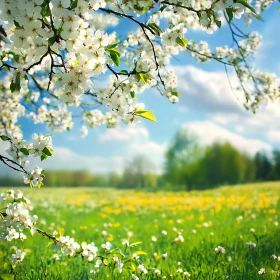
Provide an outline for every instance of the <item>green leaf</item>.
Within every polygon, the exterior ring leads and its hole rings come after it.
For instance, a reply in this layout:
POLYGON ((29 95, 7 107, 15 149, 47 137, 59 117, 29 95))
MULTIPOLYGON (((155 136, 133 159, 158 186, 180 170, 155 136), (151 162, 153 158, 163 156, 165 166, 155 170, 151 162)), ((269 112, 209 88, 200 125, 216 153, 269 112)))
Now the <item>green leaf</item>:
POLYGON ((4 141, 10 140, 9 139, 9 137, 5 135, 1 135, 0 138, 4 141))
POLYGON ((260 16, 262 15, 256 15, 255 17, 257 20, 264 21, 262 17, 260 16))
POLYGON ((75 9, 76 8, 78 4, 78 0, 72 0, 72 2, 70 6, 70 9, 75 9))
POLYGON ((143 243, 140 241, 136 242, 135 242, 129 245, 131 246, 128 247, 134 247, 143 243))
POLYGON ((131 98, 134 98, 132 99, 136 100, 136 95, 134 91, 132 91, 130 92, 131 98))
POLYGON ((144 72, 137 72, 135 76, 137 81, 140 81, 141 80, 145 82, 146 83, 149 77, 150 76, 146 73, 144 72))
POLYGON ((52 153, 53 151, 46 147, 45 147, 42 152, 48 156, 52 156, 52 153))
POLYGON ((218 27, 221 28, 221 21, 216 19, 215 18, 215 22, 218 27))
POLYGON ((29 152, 28 149, 25 148, 21 148, 20 150, 23 154, 27 156, 28 154, 29 156, 29 152))
POLYGON ((20 74, 17 74, 16 77, 15 81, 13 80, 10 85, 10 89, 12 92, 16 91, 20 91, 20 74))
POLYGON ((255 14, 256 14, 256 12, 253 7, 248 4, 245 0, 236 0, 236 3, 240 3, 241 4, 250 10, 255 14))
POLYGON ((120 57, 120 51, 118 49, 114 48, 115 49, 108 49, 107 52, 109 52, 109 56, 112 52, 113 53, 120 57))
POLYGON ((228 16, 229 22, 231 22, 233 18, 233 13, 232 8, 226 8, 226 12, 228 16))
POLYGON ((49 46, 53 45, 54 44, 56 40, 56 36, 54 36, 50 38, 49 37, 48 42, 49 46))
POLYGON ((158 27, 160 26, 158 26, 154 23, 149 23, 148 26, 159 36, 162 32, 162 30, 158 27))
POLYGON ((126 70, 121 70, 120 73, 127 75, 128 73, 128 71, 126 70))
POLYGON ((179 36, 178 38, 177 36, 176 41, 180 46, 185 47, 186 47, 185 43, 179 36))
POLYGON ((140 255, 147 255, 147 253, 143 251, 136 251, 135 254, 139 256, 140 255))
POLYGON ((48 134, 44 135, 44 137, 50 137, 54 135, 52 134, 48 134))
POLYGON ((107 50, 114 49, 118 46, 118 43, 116 43, 111 45, 110 45, 106 47, 107 50))
POLYGON ((109 259, 103 259, 103 263, 106 267, 107 266, 110 264, 108 260, 109 259))
POLYGON ((146 7, 142 6, 144 7, 139 6, 141 5, 135 4, 134 7, 137 11, 139 11, 143 13, 147 11, 146 7))
POLYGON ((178 97, 181 95, 177 92, 175 91, 174 90, 171 94, 178 97))
POLYGON ((15 275, 13 274, 0 274, 0 279, 3 280, 14 280, 15 275))
POLYGON ((41 13, 41 14, 43 17, 47 17, 51 15, 50 9, 47 1, 45 1, 42 6, 41 13))
POLYGON ((16 27, 16 29, 22 29, 22 25, 21 27, 20 24, 16 21, 14 21, 14 23, 16 27))
POLYGON ((109 54, 112 60, 115 64, 115 65, 120 66, 120 59, 119 55, 118 55, 115 53, 110 51, 110 54, 109 54))
POLYGON ((167 7, 168 6, 165 5, 161 6, 160 11, 163 12, 167 7))
POLYGON ((48 156, 46 154, 42 153, 41 156, 41 161, 45 160, 48 156))
POLYGON ((140 111, 136 111, 135 114, 140 117, 156 122, 156 118, 154 114, 153 115, 152 111, 148 110, 138 110, 140 111))
POLYGON ((13 80, 10 85, 10 89, 12 93, 15 91, 16 86, 13 80))

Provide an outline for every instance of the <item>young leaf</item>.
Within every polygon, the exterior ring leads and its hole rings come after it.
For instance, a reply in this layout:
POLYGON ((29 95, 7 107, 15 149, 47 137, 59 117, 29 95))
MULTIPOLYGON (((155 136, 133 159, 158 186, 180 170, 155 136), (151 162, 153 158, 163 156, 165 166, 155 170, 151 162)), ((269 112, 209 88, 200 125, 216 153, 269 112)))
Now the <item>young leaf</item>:
POLYGON ((41 156, 41 161, 45 160, 48 156, 46 154, 42 153, 41 156))
POLYGON ((14 90, 15 92, 16 86, 14 82, 13 80, 10 85, 10 89, 13 94, 14 90))
POLYGON ((16 75, 15 86, 15 90, 20 91, 21 86, 20 85, 20 74, 18 74, 16 75))
POLYGON ((51 150, 46 147, 45 147, 42 152, 48 156, 52 156, 52 150, 51 150))
POLYGON ((149 23, 148 26, 159 36, 162 32, 162 30, 154 23, 149 23))
POLYGON ((156 118, 154 114, 153 115, 152 111, 146 110, 138 110, 140 111, 136 111, 135 114, 140 117, 156 122, 156 118))
POLYGON ((147 253, 143 251, 136 251, 135 254, 139 256, 140 255, 147 255, 147 253))
POLYGON ((4 141, 10 140, 9 139, 9 137, 5 135, 1 135, 0 138, 4 141))
POLYGON ((226 12, 228 16, 229 22, 231 22, 233 18, 233 13, 232 8, 226 8, 226 12))
POLYGON ((106 47, 107 50, 114 49, 118 46, 118 43, 116 43, 111 45, 110 45, 106 47))
POLYGON ((48 42, 49 46, 51 46, 55 43, 56 39, 56 36, 54 36, 50 38, 49 37, 48 42))
POLYGON ((135 242, 131 244, 130 243, 130 247, 134 247, 143 243, 140 241, 136 242, 135 242))
POLYGON ((115 65, 120 66, 120 59, 119 55, 118 55, 115 53, 110 51, 110 56, 113 61, 115 64, 115 65))
POLYGON ((215 18, 215 22, 218 27, 221 28, 221 21, 216 19, 215 18))
POLYGON ((110 264, 108 260, 109 259, 103 259, 103 263, 106 267, 107 266, 110 264))
POLYGON ((240 3, 241 4, 250 10, 255 14, 256 14, 256 12, 253 7, 248 4, 245 0, 236 0, 236 3, 240 3))
POLYGON ((160 11, 163 12, 167 7, 168 6, 165 5, 161 6, 160 11))
POLYGON ((183 40, 179 37, 178 38, 177 36, 176 41, 180 46, 185 47, 186 47, 186 46, 183 40))
POLYGON ((130 92, 131 98, 136 99, 136 95, 134 91, 132 91, 130 92))
POLYGON ((29 156, 29 152, 28 149, 25 148, 21 148, 20 150, 23 154, 27 156, 28 154, 29 156))
POLYGON ((78 0, 73 0, 71 4, 70 9, 74 9, 77 8, 78 2, 78 0))
POLYGON ((128 71, 126 70, 121 70, 120 73, 127 75, 128 73, 128 71))

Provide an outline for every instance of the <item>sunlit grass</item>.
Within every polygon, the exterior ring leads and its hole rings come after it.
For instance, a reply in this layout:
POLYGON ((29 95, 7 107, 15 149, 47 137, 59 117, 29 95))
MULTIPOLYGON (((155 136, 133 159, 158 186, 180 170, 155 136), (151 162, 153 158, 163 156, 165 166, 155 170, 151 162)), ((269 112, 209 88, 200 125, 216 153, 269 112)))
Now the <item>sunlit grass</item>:
MULTIPOLYGON (((56 230, 66 235, 72 236, 79 242, 85 241, 89 242, 93 241, 99 246, 108 240, 115 246, 125 250, 124 239, 133 242, 142 241, 137 247, 126 249, 126 254, 142 251, 148 254, 140 256, 147 268, 158 268, 162 275, 149 277, 141 276, 140 279, 161 279, 165 276, 169 279, 185 279, 180 270, 189 272, 192 279, 277 279, 277 273, 280 263, 276 260, 270 260, 272 255, 280 256, 279 221, 278 217, 280 208, 279 198, 280 190, 280 183, 250 184, 241 186, 217 188, 213 190, 194 192, 148 192, 107 189, 83 188, 59 188, 55 189, 45 188, 39 190, 22 189, 25 196, 32 200, 34 207, 33 212, 39 216, 39 227, 50 232, 56 230), (226 249, 226 254, 215 255, 215 248, 219 245, 226 249), (250 248, 245 244, 250 241, 256 244, 256 248, 250 248), (257 274, 260 268, 265 268, 266 273, 262 275, 257 274), (168 254, 166 260, 161 257, 164 252, 168 254), (176 240, 180 234, 185 241, 176 240)), ((1 246, 2 257, 11 252, 9 248, 13 245, 27 250, 28 254, 21 266, 17 268, 18 275, 17 279, 130 279, 135 267, 131 265, 125 266, 122 274, 113 274, 105 269, 94 275, 90 275, 90 270, 94 269, 94 263, 89 264, 79 258, 73 259, 62 257, 56 262, 52 257, 57 251, 51 246, 47 247, 50 241, 37 235, 23 243, 19 242, 1 246)))

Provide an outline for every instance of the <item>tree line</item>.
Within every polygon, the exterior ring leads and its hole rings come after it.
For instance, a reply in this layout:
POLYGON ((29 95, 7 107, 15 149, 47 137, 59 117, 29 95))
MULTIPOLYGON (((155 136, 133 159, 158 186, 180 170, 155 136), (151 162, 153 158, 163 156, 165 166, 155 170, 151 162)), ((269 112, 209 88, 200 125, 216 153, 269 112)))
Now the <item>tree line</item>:
MULTIPOLYGON (((121 175, 117 173, 99 174, 92 174, 86 170, 79 170, 71 171, 69 170, 45 171, 46 177, 43 184, 52 187, 61 187, 66 186, 77 187, 81 186, 125 188, 130 189, 138 188, 155 189, 159 188, 172 190, 185 189, 183 190, 205 189, 227 184, 232 185, 243 183, 266 181, 280 180, 280 150, 276 149, 270 153, 264 151, 260 151, 253 155, 241 151, 228 142, 216 142, 210 145, 206 146, 201 145, 199 140, 192 132, 185 130, 181 130, 176 134, 167 151, 165 157, 165 162, 163 174, 159 175, 154 172, 155 168, 153 163, 146 157, 142 155, 136 155, 132 160, 128 162, 121 175)), ((0 177, 0 186, 19 186, 23 184, 20 179, 12 177, 0 177)))
POLYGON ((188 190, 209 188, 227 184, 231 185, 243 183, 265 181, 280 180, 280 150, 275 150, 270 153, 263 151, 259 151, 253 156, 245 152, 240 151, 229 142, 216 142, 206 147, 200 146, 197 137, 188 131, 184 130, 177 133, 166 154, 165 172, 163 176, 165 182, 172 188, 172 186, 183 186, 188 190))

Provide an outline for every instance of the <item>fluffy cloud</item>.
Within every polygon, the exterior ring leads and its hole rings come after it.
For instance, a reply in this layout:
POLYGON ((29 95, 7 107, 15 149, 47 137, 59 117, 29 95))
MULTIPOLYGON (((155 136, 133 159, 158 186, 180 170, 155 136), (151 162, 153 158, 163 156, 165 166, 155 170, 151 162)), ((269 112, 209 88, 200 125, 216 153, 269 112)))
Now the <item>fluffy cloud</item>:
POLYGON ((164 160, 164 156, 166 149, 166 144, 160 144, 150 139, 149 131, 143 125, 137 124, 138 125, 119 127, 115 129, 110 129, 106 131, 103 135, 100 135, 99 140, 100 143, 108 143, 117 141, 120 142, 118 146, 118 153, 121 154, 125 161, 131 160, 133 157, 139 154, 146 156, 151 161, 152 161, 155 167, 154 173, 161 173, 164 160))
MULTIPOLYGON (((161 173, 164 159, 164 154, 166 149, 166 145, 157 143, 151 140, 147 129, 140 124, 133 126, 129 126, 119 127, 115 129, 109 129, 99 136, 98 140, 100 147, 106 145, 113 145, 117 140, 118 142, 117 149, 115 150, 113 155, 103 156, 90 156, 76 153, 68 148, 56 146, 53 156, 42 162, 37 159, 31 159, 31 164, 27 168, 27 170, 32 170, 35 166, 39 166, 47 170, 53 170, 66 169, 70 170, 87 169, 93 173, 105 173, 113 171, 120 173, 126 164, 139 154, 146 156, 153 164, 154 168, 153 173, 161 173)), ((0 166, 0 175, 10 174, 15 175, 16 172, 7 167, 0 166)), ((1 141, 0 154, 6 154, 5 151, 9 146, 9 144, 1 141)))
POLYGON ((268 132, 267 135, 270 141, 272 142, 276 142, 280 143, 280 130, 272 130, 268 132))
POLYGON ((123 158, 120 156, 101 157, 81 155, 74 152, 67 148, 60 147, 56 147, 54 153, 53 157, 49 158, 41 163, 38 162, 39 166, 47 170, 60 169, 76 170, 79 169, 86 169, 93 173, 105 173, 109 171, 121 172, 123 163, 123 158))
MULTIPOLYGON (((37 158, 30 158, 30 165, 26 167, 26 170, 32 170, 34 167, 39 166, 44 169, 49 170, 55 170, 64 169, 73 170, 82 169, 86 169, 93 173, 105 173, 109 171, 121 172, 123 164, 124 158, 120 156, 101 157, 81 155, 74 152, 67 148, 61 147, 55 147, 55 150, 53 156, 42 162, 37 158)), ((15 176, 19 173, 6 166, 4 166, 1 162, 0 175, 11 175, 15 176)), ((1 155, 4 155, 10 158, 10 156, 6 154, 6 150, 10 145, 6 142, 1 141, 0 152, 1 155)))
POLYGON ((258 151, 263 150, 270 151, 272 150, 272 146, 260 140, 256 139, 248 139, 230 131, 212 122, 208 121, 199 121, 195 122, 192 122, 184 124, 183 127, 188 129, 193 132, 198 136, 199 141, 203 144, 207 145, 212 143, 216 141, 226 142, 230 142, 230 143, 241 151, 244 151, 252 155, 253 155, 258 151))
MULTIPOLYGON (((201 109, 208 113, 222 112, 225 113, 235 113, 237 112, 242 113, 244 110, 242 105, 239 101, 242 97, 239 93, 238 100, 235 96, 236 92, 233 93, 225 72, 208 72, 189 65, 190 66, 177 66, 173 68, 178 78, 178 90, 181 94, 180 99, 180 104, 193 109, 201 109)), ((236 84, 236 80, 231 76, 231 83, 232 85, 236 84)))
POLYGON ((128 126, 124 128, 122 127, 118 127, 114 129, 109 129, 103 134, 99 137, 100 142, 125 141, 131 141, 131 139, 138 141, 146 140, 149 138, 149 134, 148 130, 144 127, 139 125, 138 126, 134 125, 132 126, 128 126))
MULTIPOLYGON (((275 136, 275 131, 280 130, 280 112, 279 108, 280 102, 278 101, 271 103, 264 104, 255 114, 245 109, 242 104, 244 99, 242 92, 233 91, 225 73, 223 72, 210 72, 199 69, 193 66, 176 66, 174 69, 178 76, 178 89, 181 94, 181 105, 189 109, 189 112, 196 110, 205 114, 212 121, 227 126, 241 134, 243 133, 252 138, 266 137, 267 141, 272 142, 280 142, 280 138, 275 136)), ((231 84, 234 87, 238 84, 234 76, 230 76, 231 84)))

